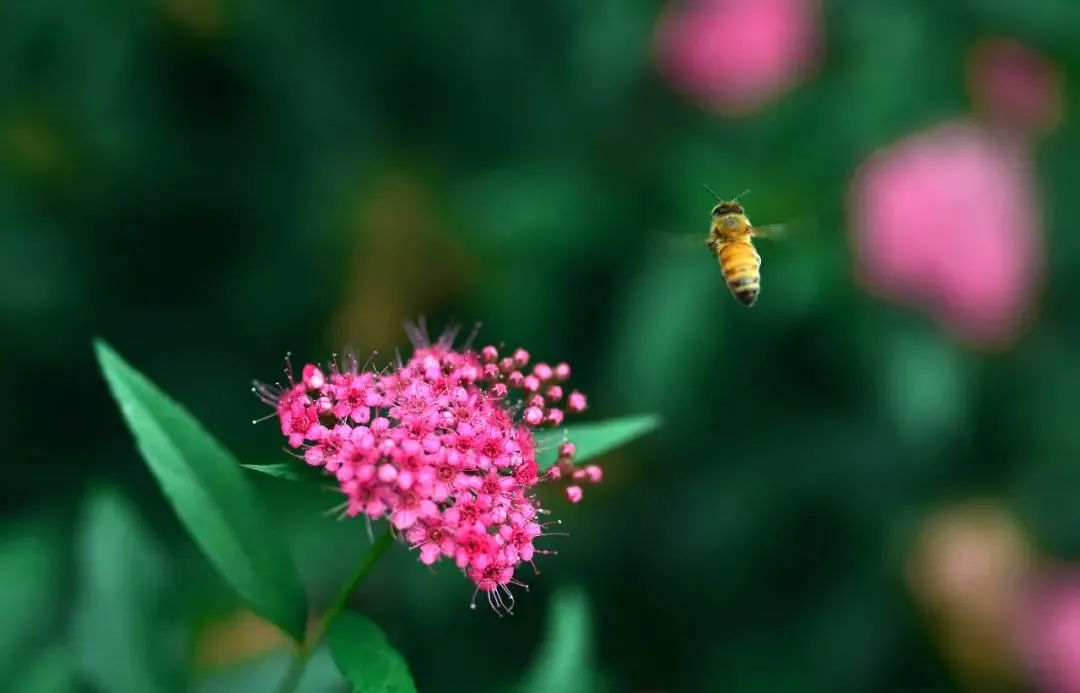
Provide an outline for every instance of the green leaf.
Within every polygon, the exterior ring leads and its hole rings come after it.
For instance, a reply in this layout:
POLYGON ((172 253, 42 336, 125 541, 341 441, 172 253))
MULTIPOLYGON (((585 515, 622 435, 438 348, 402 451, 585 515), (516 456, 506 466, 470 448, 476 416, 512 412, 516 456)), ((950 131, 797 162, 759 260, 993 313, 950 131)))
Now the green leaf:
POLYGON ((275 524, 244 477, 235 458, 185 410, 134 369, 103 341, 94 343, 100 366, 143 456, 186 528, 219 573, 258 614, 273 622, 299 642, 303 638, 306 616, 306 597, 299 575, 285 548, 275 524))
POLYGON ((4 585, 0 592, 0 612, 3 616, 4 624, 0 629, 0 681, 6 680, 13 670, 25 664, 26 651, 54 619, 56 612, 61 562, 55 534, 47 524, 35 522, 22 522, 5 526, 0 532, 0 573, 4 585))
POLYGON ((186 658, 176 620, 166 625, 161 596, 171 593, 166 584, 167 571, 163 554, 142 526, 135 509, 114 491, 102 490, 91 494, 83 513, 77 545, 79 579, 73 619, 73 642, 75 659, 80 673, 100 690, 117 691, 153 691, 179 690, 186 658))
POLYGON ((569 588, 556 593, 550 605, 546 631, 543 641, 534 654, 518 689, 520 693, 547 693, 551 691, 563 691, 581 693, 598 690, 597 677, 593 667, 592 642, 592 627, 587 598, 581 589, 569 588))
POLYGON ((637 439, 658 428, 661 422, 657 415, 638 415, 594 423, 581 424, 539 432, 536 437, 538 446, 536 459, 541 471, 548 469, 557 461, 559 444, 565 440, 573 441, 576 449, 574 459, 576 463, 583 462, 637 439))
POLYGON ((296 482, 316 482, 327 481, 327 476, 321 467, 317 467, 301 462, 295 463, 277 463, 256 465, 252 464, 240 464, 241 467, 284 480, 296 482))
POLYGON ((330 625, 328 638, 333 658, 339 670, 352 687, 353 693, 396 693, 415 692, 416 689, 404 658, 392 647, 379 627, 367 618, 353 612, 341 613, 330 625))

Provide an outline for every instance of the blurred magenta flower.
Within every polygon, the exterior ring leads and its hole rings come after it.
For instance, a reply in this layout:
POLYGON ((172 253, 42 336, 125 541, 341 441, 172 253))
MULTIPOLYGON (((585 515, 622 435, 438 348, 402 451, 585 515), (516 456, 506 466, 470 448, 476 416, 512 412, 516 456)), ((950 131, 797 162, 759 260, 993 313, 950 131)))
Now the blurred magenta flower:
POLYGON ((725 115, 739 115, 753 111, 787 91, 816 64, 820 42, 817 0, 687 0, 671 2, 658 20, 655 40, 659 68, 670 85, 712 110, 725 115))
POLYGON ((659 66, 667 82, 711 110, 728 115, 739 115, 754 111, 789 89, 816 64, 820 42, 819 3, 814 0, 676 0, 668 5, 657 23, 656 46, 659 66))
POLYGON ((1018 646, 1029 673, 1039 690, 1051 693, 1080 693, 1080 574, 1072 573, 1045 578, 1036 582, 1030 590, 1024 603, 1017 636, 1018 646))
POLYGON ((1013 340, 1032 304, 1042 276, 1042 232, 1026 148, 1022 142, 1001 137, 975 124, 963 121, 948 123, 908 137, 876 153, 857 170, 851 189, 849 209, 857 273, 869 290, 901 303, 916 305, 933 315, 957 340, 982 347, 1004 347, 1013 340))
MULTIPOLYGON (((522 348, 505 355, 492 345, 477 351, 453 348, 453 330, 432 343, 421 328, 409 330, 415 348, 410 360, 386 371, 366 370, 352 357, 325 370, 313 364, 304 365, 299 382, 290 373, 288 386, 256 385, 259 396, 274 408, 284 436, 305 462, 334 477, 346 500, 342 507, 348 516, 363 515, 372 520, 387 518, 399 537, 419 552, 420 561, 429 566, 445 558, 455 563, 498 610, 510 611, 514 601, 508 585, 520 583, 513 577, 516 567, 542 552, 533 543, 544 534, 543 513, 533 490, 541 482, 601 480, 600 468, 591 465, 578 470, 573 463, 574 447, 569 441, 560 446, 558 462, 545 472, 537 467, 534 428, 561 425, 565 414, 585 410, 586 397, 576 390, 565 393, 561 383, 571 376, 569 366, 538 363, 528 370, 530 355, 522 348)), ((566 491, 572 501, 581 500, 581 489, 575 485, 566 491)))
POLYGON ((988 121, 1001 127, 1021 133, 1037 134, 1052 130, 1060 121, 1062 113, 1061 77, 1057 66, 1048 59, 1019 41, 1006 38, 989 38, 979 42, 972 51, 968 68, 968 85, 975 105, 988 121))

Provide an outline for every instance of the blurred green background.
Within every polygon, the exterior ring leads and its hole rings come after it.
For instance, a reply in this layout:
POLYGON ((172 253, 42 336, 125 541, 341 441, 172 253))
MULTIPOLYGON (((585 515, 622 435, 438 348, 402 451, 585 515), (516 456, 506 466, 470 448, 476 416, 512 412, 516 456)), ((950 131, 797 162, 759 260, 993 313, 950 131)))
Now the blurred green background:
MULTIPOLYGON (((654 65, 653 35, 662 4, 613 0, 531 3, 251 3, 234 0, 8 2, 0 9, 0 433, 6 444, 0 537, 0 681, 44 681, 73 662, 92 691, 94 661, 174 652, 194 670, 220 669, 275 645, 266 627, 234 615, 239 606, 187 538, 135 450, 93 362, 89 339, 99 334, 186 406, 246 462, 285 460, 274 424, 250 425, 265 409, 249 392, 250 380, 277 378, 287 349, 300 361, 325 359, 331 351, 404 348, 403 321, 425 313, 432 324, 484 322, 480 340, 525 346, 541 360, 569 360, 597 418, 657 410, 667 421, 662 432, 604 459, 606 480, 572 508, 550 497, 569 537, 553 538, 512 619, 468 608, 471 584, 447 566, 433 574, 396 547, 354 599, 402 651, 421 690, 492 691, 517 680, 544 632, 549 599, 562 586, 579 585, 591 604, 594 666, 613 691, 948 691, 964 685, 904 581, 921 518, 936 507, 978 496, 996 497, 1020 520, 1038 554, 1063 561, 1080 557, 1079 339, 1080 211, 1080 130, 1073 118, 1039 141, 1036 158, 1049 258, 1037 318, 1010 350, 988 354, 956 345, 928 317, 868 295, 854 281, 844 203, 853 169, 874 150, 919 128, 969 112, 964 60, 981 36, 1014 36, 1050 58, 1068 78, 1080 73, 1080 7, 1067 0, 841 1, 824 4, 824 55, 816 71, 784 96, 741 119, 711 114, 667 87, 654 65), (705 235, 711 201, 703 181, 725 194, 754 190, 744 201, 755 221, 813 218, 814 234, 762 248, 764 289, 750 311, 733 301, 705 249, 673 247, 669 234, 705 235), (103 632, 146 614, 138 639, 110 644, 103 632), (99 659, 87 654, 86 631, 104 639, 99 659), (124 551, 146 557, 145 571, 132 571, 124 551)), ((333 498, 268 479, 253 479, 276 510, 316 601, 323 604, 369 542, 364 525, 323 516, 333 498)))

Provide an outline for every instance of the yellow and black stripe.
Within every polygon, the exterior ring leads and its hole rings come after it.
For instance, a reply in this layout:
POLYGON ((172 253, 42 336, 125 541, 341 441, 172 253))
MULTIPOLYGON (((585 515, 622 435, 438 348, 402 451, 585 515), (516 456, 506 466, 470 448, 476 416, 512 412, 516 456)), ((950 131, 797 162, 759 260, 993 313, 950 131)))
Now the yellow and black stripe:
POLYGON ((760 290, 760 257, 750 241, 737 241, 725 243, 719 247, 717 255, 721 270, 728 286, 733 295, 742 303, 748 307, 752 306, 756 301, 760 290))

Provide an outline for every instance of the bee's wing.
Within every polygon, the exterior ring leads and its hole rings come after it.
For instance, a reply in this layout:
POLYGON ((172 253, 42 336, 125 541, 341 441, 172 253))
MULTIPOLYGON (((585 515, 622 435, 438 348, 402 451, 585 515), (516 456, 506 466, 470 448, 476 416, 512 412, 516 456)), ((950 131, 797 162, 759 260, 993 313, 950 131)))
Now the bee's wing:
POLYGON ((752 236, 759 238, 763 238, 771 240, 786 240, 791 234, 793 226, 789 223, 784 223, 780 224, 774 224, 762 226, 752 226, 752 236))
POLYGON ((783 241, 794 238, 805 239, 812 235, 816 228, 816 224, 810 219, 800 219, 783 223, 752 227, 752 236, 760 238, 783 241))
POLYGON ((708 234, 696 234, 692 235, 686 233, 666 232, 663 235, 666 246, 673 251, 692 249, 699 249, 707 247, 709 239, 708 234))

